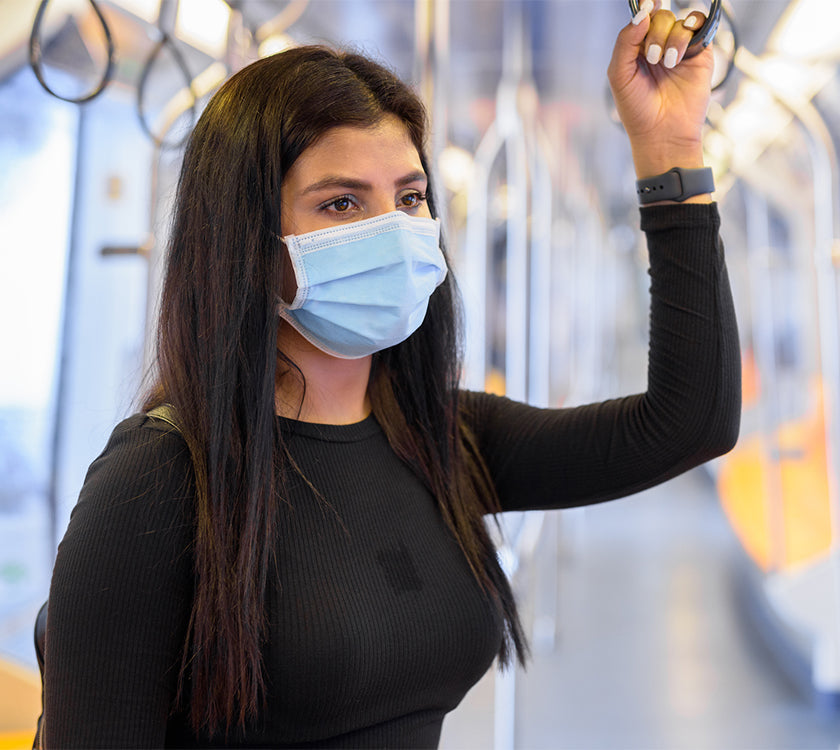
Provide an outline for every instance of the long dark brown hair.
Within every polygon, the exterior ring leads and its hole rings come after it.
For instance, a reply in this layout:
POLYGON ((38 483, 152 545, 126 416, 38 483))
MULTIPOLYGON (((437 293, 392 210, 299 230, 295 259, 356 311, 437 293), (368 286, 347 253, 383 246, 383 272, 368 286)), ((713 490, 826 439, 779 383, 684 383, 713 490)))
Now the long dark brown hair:
MULTIPOLYGON (((165 402, 172 404, 192 458, 196 478, 195 593, 181 673, 181 700, 186 694, 193 728, 211 732, 241 724, 258 713, 265 690, 261 650, 266 636, 266 600, 270 579, 283 574, 275 567, 276 513, 290 464, 275 414, 275 378, 279 361, 288 368, 289 360, 276 350, 279 319, 275 308, 283 281, 279 194, 283 177, 301 153, 333 126, 376 124, 386 113, 398 116, 405 125, 431 181, 425 152, 426 114, 418 97, 389 70, 361 55, 319 47, 299 47, 253 63, 230 78, 208 104, 188 141, 179 182, 159 316, 156 379, 143 405, 146 410, 165 402)), ((369 391, 374 413, 394 450, 429 487, 480 585, 505 618, 506 634, 498 656, 505 665, 514 653, 522 660, 526 649, 509 582, 500 568, 484 517, 498 510, 498 500, 484 464, 463 421, 459 398, 460 358, 459 309, 451 273, 432 296, 424 323, 406 342, 374 355, 369 391)), ((429 208, 436 215, 431 182, 429 208)))

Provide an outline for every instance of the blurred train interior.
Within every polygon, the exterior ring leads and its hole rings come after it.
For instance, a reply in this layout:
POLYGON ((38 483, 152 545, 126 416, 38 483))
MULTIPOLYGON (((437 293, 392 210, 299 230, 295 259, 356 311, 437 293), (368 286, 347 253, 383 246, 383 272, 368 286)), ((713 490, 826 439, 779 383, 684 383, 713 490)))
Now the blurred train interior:
MULTIPOLYGON (((605 76, 615 34, 630 18, 626 0, 58 0, 0 0, 0 250, 2 254, 0 423, 0 748, 29 747, 40 706, 40 683, 31 637, 36 612, 48 593, 52 560, 90 462, 99 454, 115 422, 137 409, 135 394, 150 361, 150 338, 172 196, 185 137, 208 98, 228 76, 252 60, 301 43, 324 42, 362 49, 385 61, 420 91, 429 109, 444 225, 464 297, 469 336, 465 384, 546 406, 583 403, 644 389, 647 339, 647 269, 628 143, 614 114, 605 76)), ((840 744, 840 312, 836 272, 840 258, 840 7, 835 0, 725 0, 715 46, 715 87, 706 125, 707 163, 714 169, 743 351, 743 416, 740 442, 729 455, 636 497, 603 506, 506 518, 501 552, 518 593, 535 654, 527 671, 487 674, 445 723, 442 747, 515 749, 837 748, 840 744)), ((677 14, 711 3, 671 2, 677 14)))

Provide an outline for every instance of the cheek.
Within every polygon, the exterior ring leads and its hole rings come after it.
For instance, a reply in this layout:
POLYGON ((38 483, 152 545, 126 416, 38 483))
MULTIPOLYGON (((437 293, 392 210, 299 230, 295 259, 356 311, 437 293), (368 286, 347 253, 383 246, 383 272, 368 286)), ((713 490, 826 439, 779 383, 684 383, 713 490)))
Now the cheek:
POLYGON ((427 218, 432 218, 430 208, 428 202, 424 202, 421 206, 417 208, 414 214, 416 216, 427 218))

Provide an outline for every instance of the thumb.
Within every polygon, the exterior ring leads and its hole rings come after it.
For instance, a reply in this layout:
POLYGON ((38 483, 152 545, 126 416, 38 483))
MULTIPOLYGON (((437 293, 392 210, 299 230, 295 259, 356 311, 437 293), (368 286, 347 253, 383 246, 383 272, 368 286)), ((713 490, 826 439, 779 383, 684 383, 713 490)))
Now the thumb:
POLYGON ((641 48, 650 26, 650 18, 651 14, 659 4, 659 0, 645 0, 641 3, 639 12, 628 25, 619 32, 613 51, 612 57, 609 67, 609 77, 612 83, 620 83, 628 80, 636 73, 637 59, 642 50, 641 48))

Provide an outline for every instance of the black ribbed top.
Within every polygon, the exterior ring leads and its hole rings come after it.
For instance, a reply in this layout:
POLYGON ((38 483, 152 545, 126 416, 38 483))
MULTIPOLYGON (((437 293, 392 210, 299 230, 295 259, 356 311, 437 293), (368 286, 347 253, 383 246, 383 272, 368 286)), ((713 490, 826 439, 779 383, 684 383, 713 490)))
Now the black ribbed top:
MULTIPOLYGON (((320 497, 301 479, 292 479, 282 516, 277 552, 279 576, 270 593, 267 709, 255 726, 216 746, 264 747, 425 748, 437 746, 443 718, 489 667, 500 645, 502 623, 480 589, 425 487, 392 452, 375 418, 336 427, 281 420, 292 457, 320 497)), ((192 597, 192 483, 189 456, 180 436, 164 423, 138 414, 117 426, 102 455, 93 462, 58 553, 51 590, 47 648, 46 737, 47 747, 213 747, 209 739, 192 736, 184 716, 171 712, 192 597)), ((740 392, 738 340, 714 206, 647 207, 642 213, 651 255, 652 292, 649 385, 646 393, 575 409, 541 410, 484 394, 464 393, 465 409, 506 509, 555 508, 597 502, 642 490, 729 449, 737 437, 740 392)))

